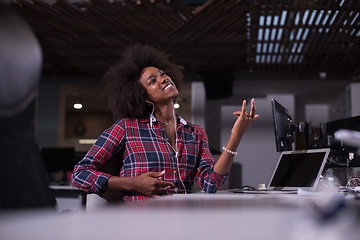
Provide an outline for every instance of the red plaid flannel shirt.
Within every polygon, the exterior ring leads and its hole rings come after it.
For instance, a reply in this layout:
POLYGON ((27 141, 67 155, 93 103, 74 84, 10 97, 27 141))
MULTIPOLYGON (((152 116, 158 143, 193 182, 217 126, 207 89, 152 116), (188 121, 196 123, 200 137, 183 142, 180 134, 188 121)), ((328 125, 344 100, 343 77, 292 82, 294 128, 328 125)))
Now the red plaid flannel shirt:
MULTIPOLYGON (((168 190, 168 194, 177 193, 185 193, 185 190, 179 178, 178 169, 179 167, 181 179, 185 186, 187 194, 191 192, 195 179, 203 191, 211 193, 216 192, 219 187, 225 182, 227 175, 220 175, 214 172, 213 167, 215 162, 209 151, 207 135, 202 128, 196 125, 187 123, 183 118, 178 117, 179 122, 177 126, 177 136, 176 143, 179 154, 177 162, 174 150, 168 142, 164 129, 159 121, 152 115, 147 119, 121 119, 114 123, 111 127, 104 131, 80 162, 76 164, 72 177, 73 185, 87 192, 101 193, 103 186, 112 175, 102 172, 104 165, 119 154, 122 161, 122 166, 119 175, 127 177, 134 177, 150 171, 155 172, 160 172, 166 170, 162 180, 173 182, 176 187, 172 189, 168 190)), ((123 191, 123 199, 126 201, 136 201, 149 198, 136 192, 129 192, 123 191)))

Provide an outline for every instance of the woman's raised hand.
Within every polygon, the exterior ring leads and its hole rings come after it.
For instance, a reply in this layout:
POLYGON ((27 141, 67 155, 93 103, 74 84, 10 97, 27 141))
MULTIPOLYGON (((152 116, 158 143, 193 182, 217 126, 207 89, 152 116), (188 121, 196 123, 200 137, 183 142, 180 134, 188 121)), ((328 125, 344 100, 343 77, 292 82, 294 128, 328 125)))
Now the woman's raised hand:
POLYGON ((255 114, 255 101, 253 97, 251 100, 251 110, 249 114, 246 110, 246 100, 243 100, 242 107, 242 109, 233 113, 237 118, 232 130, 233 133, 242 135, 247 129, 251 127, 255 119, 259 117, 259 115, 255 114))

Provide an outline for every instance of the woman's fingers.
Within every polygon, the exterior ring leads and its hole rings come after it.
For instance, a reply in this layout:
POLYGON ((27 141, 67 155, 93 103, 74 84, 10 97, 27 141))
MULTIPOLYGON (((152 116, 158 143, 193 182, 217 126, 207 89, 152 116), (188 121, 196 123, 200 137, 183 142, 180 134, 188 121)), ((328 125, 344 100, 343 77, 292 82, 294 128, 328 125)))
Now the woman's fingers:
POLYGON ((241 111, 237 111, 233 113, 235 116, 240 118, 241 119, 249 119, 253 120, 259 117, 260 116, 254 113, 256 112, 255 105, 255 101, 253 97, 251 100, 251 108, 250 115, 246 110, 246 100, 243 100, 242 108, 241 111))
POLYGON ((244 118, 247 113, 246 110, 246 100, 243 100, 242 106, 242 110, 241 111, 237 111, 233 113, 236 117, 244 118))
POLYGON ((255 101, 253 97, 251 100, 251 106, 250 117, 253 118, 255 117, 255 101))
POLYGON ((237 112, 239 112, 239 116, 242 120, 244 118, 247 113, 246 112, 246 100, 243 100, 242 106, 242 110, 237 112))

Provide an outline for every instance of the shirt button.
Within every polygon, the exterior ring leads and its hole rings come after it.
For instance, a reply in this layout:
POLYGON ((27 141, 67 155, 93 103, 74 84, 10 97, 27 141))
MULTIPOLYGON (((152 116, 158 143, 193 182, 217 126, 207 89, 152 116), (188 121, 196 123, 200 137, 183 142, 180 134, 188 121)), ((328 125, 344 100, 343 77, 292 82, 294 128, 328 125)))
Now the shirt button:
POLYGON ((173 172, 175 175, 177 171, 175 170, 173 170, 173 172))

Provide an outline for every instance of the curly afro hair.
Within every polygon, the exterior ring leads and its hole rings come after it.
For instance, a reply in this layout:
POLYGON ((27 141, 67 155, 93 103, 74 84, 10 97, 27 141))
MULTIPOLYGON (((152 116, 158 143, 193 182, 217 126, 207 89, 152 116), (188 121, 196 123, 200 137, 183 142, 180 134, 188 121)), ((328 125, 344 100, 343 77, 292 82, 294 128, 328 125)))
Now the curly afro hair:
POLYGON ((138 119, 147 117, 152 110, 153 109, 146 104, 147 94, 145 89, 139 81, 141 72, 144 68, 152 66, 162 70, 169 76, 176 85, 179 90, 183 82, 183 67, 175 64, 169 61, 169 57, 164 53, 157 49, 149 45, 136 44, 129 47, 124 50, 122 60, 111 67, 109 69, 105 74, 102 80, 105 87, 105 92, 108 97, 108 106, 115 119, 126 118, 136 118, 138 119))

